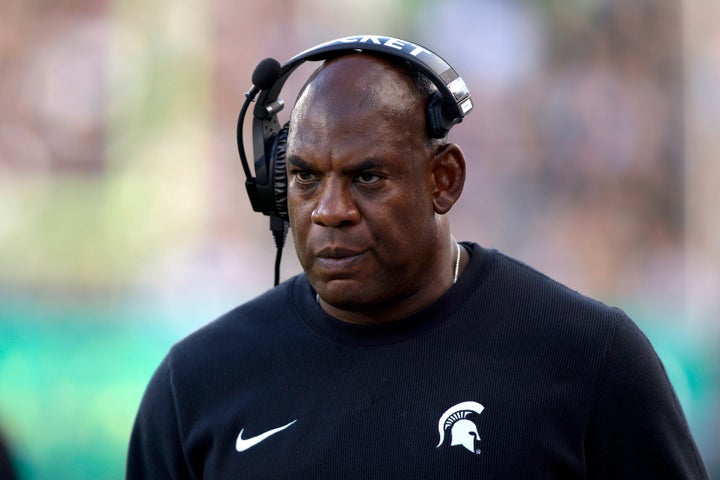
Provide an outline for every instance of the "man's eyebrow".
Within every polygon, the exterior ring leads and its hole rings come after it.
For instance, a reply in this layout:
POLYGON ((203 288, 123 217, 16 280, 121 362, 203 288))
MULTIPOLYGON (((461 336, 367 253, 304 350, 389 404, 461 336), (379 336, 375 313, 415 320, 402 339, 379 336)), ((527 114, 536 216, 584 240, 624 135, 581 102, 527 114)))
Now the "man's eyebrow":
MULTIPOLYGON (((369 158, 357 164, 345 166, 346 167, 341 168, 341 172, 346 175, 350 175, 381 168, 384 164, 381 159, 373 158, 369 158)), ((291 166, 298 169, 310 171, 316 171, 317 169, 301 157, 297 155, 290 155, 287 160, 287 163, 291 166)))
POLYGON ((376 170, 381 168, 384 164, 380 159, 374 158, 369 158, 357 164, 348 166, 341 168, 342 173, 346 175, 356 175, 360 173, 365 172, 369 170, 376 170))
POLYGON ((311 171, 315 170, 309 163, 300 157, 296 155, 290 155, 287 160, 287 163, 292 166, 299 169, 311 171))

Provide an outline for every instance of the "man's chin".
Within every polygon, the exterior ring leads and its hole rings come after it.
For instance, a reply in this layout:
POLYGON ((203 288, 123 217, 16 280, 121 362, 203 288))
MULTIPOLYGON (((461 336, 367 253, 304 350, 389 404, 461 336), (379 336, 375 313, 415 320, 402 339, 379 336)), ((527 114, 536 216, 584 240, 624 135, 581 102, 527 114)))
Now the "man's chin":
POLYGON ((316 290, 321 299, 327 304, 337 309, 352 312, 356 312, 372 310, 383 301, 379 294, 373 294, 365 289, 357 288, 357 283, 351 280, 344 279, 342 280, 334 280, 323 285, 316 290))

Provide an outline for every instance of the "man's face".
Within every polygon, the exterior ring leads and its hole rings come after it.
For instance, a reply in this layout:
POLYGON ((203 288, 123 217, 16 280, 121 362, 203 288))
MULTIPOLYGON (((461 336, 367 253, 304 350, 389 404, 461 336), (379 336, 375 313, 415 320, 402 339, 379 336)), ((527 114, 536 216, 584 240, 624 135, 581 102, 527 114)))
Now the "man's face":
POLYGON ((293 112, 287 150, 289 215, 296 251, 310 283, 324 301, 339 309, 353 311, 380 310, 418 295, 433 278, 438 231, 432 200, 433 179, 430 163, 434 150, 428 143, 425 133, 424 100, 410 88, 410 80, 379 59, 364 55, 353 55, 335 60, 325 67, 304 91, 293 112))

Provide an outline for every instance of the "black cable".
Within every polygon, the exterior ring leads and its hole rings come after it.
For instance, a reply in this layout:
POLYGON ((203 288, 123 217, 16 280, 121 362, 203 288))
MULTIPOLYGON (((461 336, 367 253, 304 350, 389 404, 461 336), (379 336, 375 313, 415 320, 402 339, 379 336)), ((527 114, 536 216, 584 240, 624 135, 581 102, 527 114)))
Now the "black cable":
POLYGON ((289 225, 288 222, 281 218, 274 216, 270 216, 270 228, 272 232, 276 247, 276 255, 274 273, 274 286, 278 286, 280 279, 280 267, 283 249, 287 235, 289 225))
POLYGON ((282 254, 282 248, 278 248, 276 251, 275 265, 274 272, 274 286, 277 286, 279 284, 280 276, 280 269, 282 254))
POLYGON ((258 90, 254 87, 244 95, 246 98, 241 107, 236 128, 236 138, 240 157, 243 169, 247 180, 252 178, 245 152, 243 136, 243 125, 246 112, 249 106, 254 100, 254 98, 258 90))

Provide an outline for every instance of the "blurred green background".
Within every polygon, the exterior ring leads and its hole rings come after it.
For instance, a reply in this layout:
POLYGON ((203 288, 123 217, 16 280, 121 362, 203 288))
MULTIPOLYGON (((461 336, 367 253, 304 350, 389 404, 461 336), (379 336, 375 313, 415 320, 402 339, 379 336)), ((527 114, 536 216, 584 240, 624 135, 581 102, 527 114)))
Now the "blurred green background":
MULTIPOLYGON (((417 41, 438 52, 462 74, 475 99, 475 112, 450 134, 469 159, 468 182, 462 199, 452 212, 455 235, 514 255, 583 293, 626 309, 647 333, 664 362, 711 474, 720 476, 720 229, 716 211, 720 201, 720 93, 720 4, 687 0, 579 0, 376 0, 336 2, 313 0, 143 2, 128 0, 11 0, 0 3, 0 426, 21 479, 117 479, 123 476, 125 452, 134 415, 148 379, 170 345, 205 323, 271 286, 274 249, 265 219, 249 210, 234 138, 235 121, 255 64, 269 55, 282 61, 319 42, 356 33, 382 33, 417 41)), ((291 246, 284 255, 283 278, 300 271, 291 246)), ((288 82, 284 96, 289 105, 304 78, 302 69, 288 82)))

